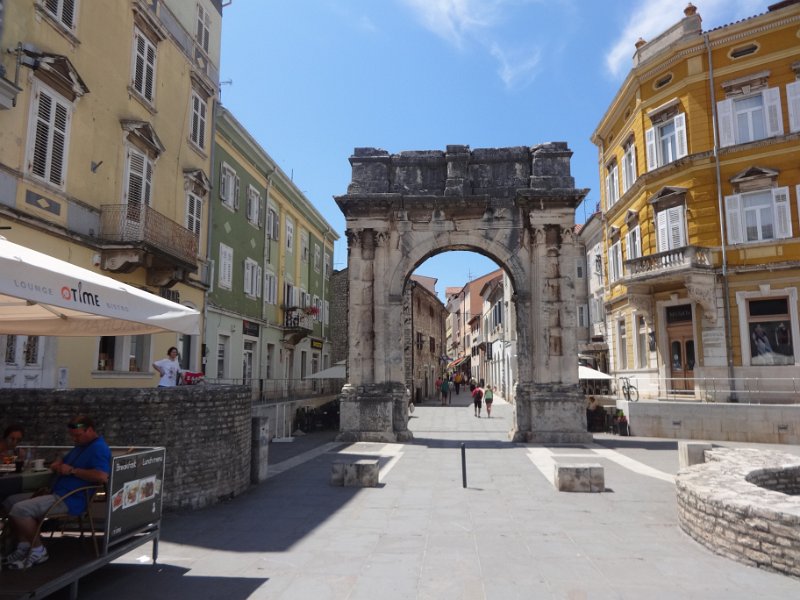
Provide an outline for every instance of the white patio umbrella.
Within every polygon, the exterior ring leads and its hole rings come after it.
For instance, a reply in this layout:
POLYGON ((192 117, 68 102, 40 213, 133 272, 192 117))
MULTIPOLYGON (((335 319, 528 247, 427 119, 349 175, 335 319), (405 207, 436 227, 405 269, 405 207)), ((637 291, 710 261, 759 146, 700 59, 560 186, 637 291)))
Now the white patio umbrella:
POLYGON ((346 379, 346 365, 345 361, 341 361, 328 368, 306 376, 305 379, 346 379))
POLYGON ((132 335, 172 331, 193 335, 200 333, 200 316, 199 312, 111 278, 11 242, 0 236, 0 334, 59 336, 132 335))
POLYGON ((612 379, 614 378, 610 375, 602 372, 579 364, 579 380, 590 379, 612 379))

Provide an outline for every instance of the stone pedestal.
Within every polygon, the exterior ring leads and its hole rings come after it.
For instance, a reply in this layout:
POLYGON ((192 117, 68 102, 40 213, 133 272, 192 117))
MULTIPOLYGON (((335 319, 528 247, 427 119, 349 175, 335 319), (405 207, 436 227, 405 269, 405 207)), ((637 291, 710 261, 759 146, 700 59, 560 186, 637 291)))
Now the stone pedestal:
POLYGON ((554 384, 517 384, 515 397, 517 430, 512 430, 510 437, 516 442, 551 444, 587 444, 592 442, 592 435, 587 431, 585 410, 586 400, 578 386, 554 384))
POLYGON ((267 479, 268 473, 269 431, 269 417, 264 414, 266 407, 254 407, 254 412, 251 421, 251 457, 250 464, 251 468, 250 479, 251 483, 256 484, 261 483, 267 479))
POLYGON ((556 464, 554 468, 554 478, 555 486, 558 491, 577 492, 602 492, 605 490, 604 479, 604 469, 599 463, 582 463, 580 464, 556 464))
POLYGON ((355 386, 348 384, 343 387, 340 396, 340 433, 336 440, 350 442, 362 441, 391 443, 408 441, 414 437, 407 428, 408 416, 408 398, 405 386, 398 382, 386 382, 386 383, 355 386))

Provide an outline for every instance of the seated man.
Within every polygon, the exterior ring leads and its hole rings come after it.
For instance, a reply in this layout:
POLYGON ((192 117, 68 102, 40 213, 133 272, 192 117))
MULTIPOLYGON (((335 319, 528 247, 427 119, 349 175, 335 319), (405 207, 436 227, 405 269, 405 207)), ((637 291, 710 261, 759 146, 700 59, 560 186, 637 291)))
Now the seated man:
POLYGON ((104 483, 108 481, 111 464, 111 451, 105 441, 95 430, 93 420, 84 414, 70 421, 67 426, 75 445, 64 457, 53 462, 49 468, 58 475, 50 493, 33 497, 29 494, 13 497, 9 513, 11 528, 18 542, 17 548, 3 561, 11 569, 22 569, 45 562, 49 556, 37 534, 39 523, 50 508, 54 507, 52 514, 63 514, 80 515, 87 509, 87 496, 82 493, 77 493, 59 502, 61 498, 70 492, 87 485, 104 483))

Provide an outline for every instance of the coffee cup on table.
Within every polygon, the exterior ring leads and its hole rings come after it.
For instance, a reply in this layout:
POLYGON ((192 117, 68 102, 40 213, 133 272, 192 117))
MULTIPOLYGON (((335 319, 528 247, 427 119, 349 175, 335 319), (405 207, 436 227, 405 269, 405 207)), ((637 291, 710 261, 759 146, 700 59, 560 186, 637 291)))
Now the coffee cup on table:
POLYGON ((34 469, 35 470, 43 470, 45 469, 44 464, 44 459, 36 459, 33 461, 34 469))

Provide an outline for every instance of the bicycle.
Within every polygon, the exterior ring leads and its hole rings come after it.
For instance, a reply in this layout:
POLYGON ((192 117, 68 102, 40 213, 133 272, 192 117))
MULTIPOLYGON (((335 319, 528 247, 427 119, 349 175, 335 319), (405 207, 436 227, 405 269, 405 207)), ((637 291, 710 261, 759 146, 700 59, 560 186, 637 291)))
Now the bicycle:
POLYGON ((627 401, 632 402, 637 402, 639 399, 639 393, 637 387, 633 384, 631 382, 630 378, 626 377, 619 377, 622 387, 622 391, 623 395, 627 401))

